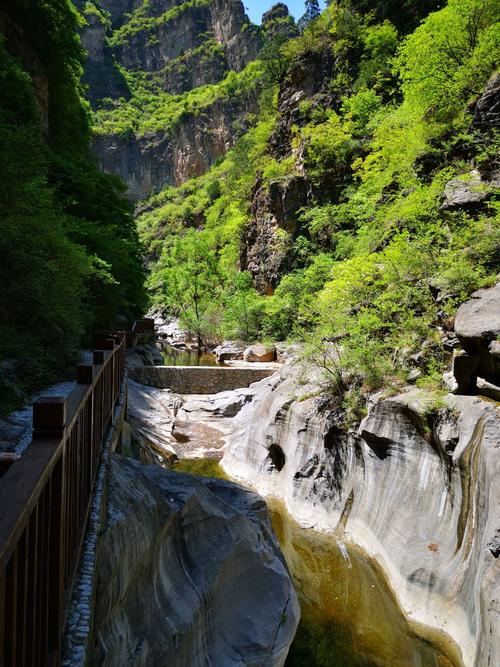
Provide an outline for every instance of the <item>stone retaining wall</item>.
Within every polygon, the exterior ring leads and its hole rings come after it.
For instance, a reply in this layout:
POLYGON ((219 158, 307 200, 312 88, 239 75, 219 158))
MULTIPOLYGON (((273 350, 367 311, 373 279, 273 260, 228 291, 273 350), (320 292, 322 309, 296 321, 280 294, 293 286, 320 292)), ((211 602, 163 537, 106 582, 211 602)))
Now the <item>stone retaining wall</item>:
POLYGON ((277 370, 272 367, 258 367, 254 368, 195 366, 146 366, 148 367, 130 368, 128 374, 130 378, 143 384, 160 388, 168 388, 178 394, 209 394, 246 387, 253 383, 269 376, 277 370))

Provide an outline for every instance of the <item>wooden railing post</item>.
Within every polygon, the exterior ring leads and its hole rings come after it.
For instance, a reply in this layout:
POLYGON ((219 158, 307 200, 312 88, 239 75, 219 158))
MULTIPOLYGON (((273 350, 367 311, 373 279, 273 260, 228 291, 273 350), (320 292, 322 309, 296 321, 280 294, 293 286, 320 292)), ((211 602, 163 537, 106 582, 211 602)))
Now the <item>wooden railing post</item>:
MULTIPOLYGON (((61 455, 52 475, 50 495, 50 502, 51 512, 48 518, 47 535, 48 580, 46 589, 48 597, 47 604, 48 615, 50 620, 48 626, 47 648, 54 658, 54 664, 59 665, 60 661, 64 615, 64 596, 66 585, 66 565, 65 560, 67 535, 65 510, 66 504, 66 490, 64 480, 65 458, 65 448, 63 447, 61 455)), ((64 438, 67 416, 67 400, 63 397, 41 397, 33 403, 33 440, 48 439, 60 439, 64 438)))
POLYGON ((67 405, 66 398, 62 397, 41 397, 36 399, 33 405, 33 438, 58 438, 62 437, 66 423, 67 411, 67 405))

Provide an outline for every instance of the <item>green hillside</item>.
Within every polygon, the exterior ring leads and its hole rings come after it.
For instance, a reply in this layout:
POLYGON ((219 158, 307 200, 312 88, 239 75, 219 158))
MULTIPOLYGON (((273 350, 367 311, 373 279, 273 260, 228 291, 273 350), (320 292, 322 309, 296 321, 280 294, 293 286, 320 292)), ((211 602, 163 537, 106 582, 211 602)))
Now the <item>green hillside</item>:
POLYGON ((137 225, 148 256, 150 272, 148 283, 154 304, 180 316, 183 323, 210 342, 223 338, 307 340, 310 354, 327 369, 337 390, 353 384, 367 390, 403 383, 416 365, 420 383, 438 385, 447 362, 442 344, 451 330, 455 308, 476 289, 492 283, 500 267, 500 230, 494 173, 498 174, 498 127, 475 124, 473 104, 497 69, 500 31, 498 2, 452 0, 419 23, 418 11, 433 8, 410 2, 407 26, 392 3, 334 2, 295 39, 266 42, 261 57, 267 83, 260 97, 260 111, 252 127, 211 171, 177 188, 168 187, 141 206, 137 225), (259 234, 258 193, 289 192, 297 178, 306 183, 309 192, 298 211, 285 211, 282 221, 275 218, 261 266, 244 266, 249 236, 259 234), (447 206, 442 196, 448 182, 460 189, 462 182, 483 194, 478 205, 447 206), (268 258, 280 257, 277 279, 267 283, 259 279, 268 258), (291 115, 290 98, 296 90, 303 91, 291 115), (304 71, 316 81, 304 93, 304 71))

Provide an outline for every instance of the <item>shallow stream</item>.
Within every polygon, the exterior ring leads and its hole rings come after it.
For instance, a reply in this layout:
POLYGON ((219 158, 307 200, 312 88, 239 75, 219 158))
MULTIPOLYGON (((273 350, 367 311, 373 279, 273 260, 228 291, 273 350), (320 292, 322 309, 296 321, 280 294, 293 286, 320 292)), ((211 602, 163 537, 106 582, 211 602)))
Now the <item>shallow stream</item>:
MULTIPOLYGON (((273 525, 295 585, 301 608, 301 621, 285 667, 458 667, 460 661, 451 658, 455 647, 446 645, 440 636, 433 642, 409 626, 380 568, 360 550, 328 536, 301 527, 290 518, 280 501, 266 499, 273 525)), ((185 460, 175 467, 177 471, 212 476, 225 477, 216 459, 185 460)))

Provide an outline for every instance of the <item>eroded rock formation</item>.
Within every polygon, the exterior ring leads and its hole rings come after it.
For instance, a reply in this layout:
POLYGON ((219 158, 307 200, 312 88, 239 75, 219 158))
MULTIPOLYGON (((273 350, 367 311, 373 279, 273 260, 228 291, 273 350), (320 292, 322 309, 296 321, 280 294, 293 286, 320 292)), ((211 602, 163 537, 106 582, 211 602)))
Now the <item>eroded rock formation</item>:
POLYGON ((111 462, 107 519, 99 550, 97 602, 93 625, 94 651, 89 664, 96 667, 159 665, 199 667, 207 665, 261 667, 277 667, 283 665, 299 619, 298 602, 282 556, 271 529, 264 502, 257 496, 229 482, 172 473, 155 466, 147 466, 123 457, 113 456, 111 462))
POLYGON ((337 409, 323 396, 307 397, 319 391, 317 381, 300 386, 297 371, 288 365, 281 375, 276 375, 235 418, 235 428, 221 465, 234 478, 253 486, 261 494, 282 497, 291 515, 302 524, 327 532, 336 531, 362 546, 383 565, 406 613, 413 619, 446 632, 460 644, 465 665, 482 666, 500 661, 500 620, 498 602, 500 594, 499 528, 500 464, 499 452, 500 410, 496 404, 477 396, 449 396, 441 408, 430 405, 426 394, 417 389, 383 400, 375 400, 358 430, 345 430, 337 409))
POLYGON ((492 288, 479 290, 473 294, 471 299, 465 303, 458 309, 455 321, 455 332, 463 348, 463 353, 457 354, 454 358, 454 374, 460 393, 476 393, 479 384, 484 388, 486 382, 488 393, 484 395, 500 400, 500 344, 498 339, 500 335, 500 282, 492 288))
MULTIPOLYGON (((201 86, 218 83, 231 71, 239 72, 256 57, 261 46, 259 30, 248 21, 241 0, 226 0, 186 2, 161 0, 142 4, 136 1, 100 0, 99 10, 85 13, 87 23, 82 32, 82 43, 88 54, 84 80, 88 87, 88 98, 94 108, 109 107, 121 100, 129 100, 134 94, 126 71, 135 77, 139 71, 149 92, 181 94, 201 86)), ((186 113, 174 128, 159 128, 154 132, 101 133, 93 144, 103 170, 119 175, 128 186, 128 195, 134 199, 144 198, 168 184, 178 185, 188 179, 202 174, 231 147, 237 135, 244 131, 246 115, 257 112, 257 94, 253 91, 249 95, 216 100, 201 113, 186 113)))
POLYGON ((206 457, 221 458, 227 442, 227 435, 232 432, 232 418, 236 416, 244 405, 251 401, 256 391, 254 387, 222 392, 210 395, 184 395, 174 394, 171 390, 148 386, 129 380, 128 387, 128 414, 132 451, 136 457, 147 462, 169 467, 178 459, 189 457, 206 457))

